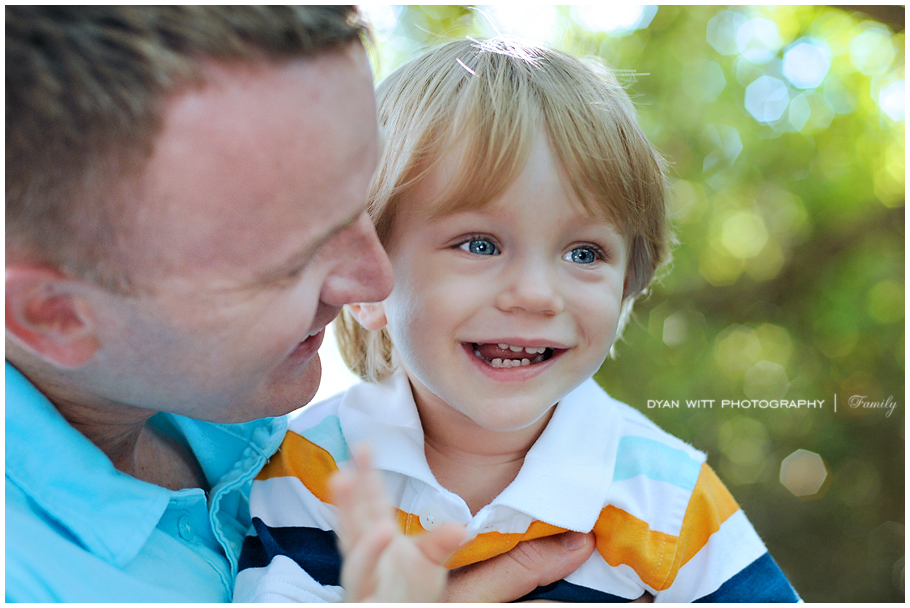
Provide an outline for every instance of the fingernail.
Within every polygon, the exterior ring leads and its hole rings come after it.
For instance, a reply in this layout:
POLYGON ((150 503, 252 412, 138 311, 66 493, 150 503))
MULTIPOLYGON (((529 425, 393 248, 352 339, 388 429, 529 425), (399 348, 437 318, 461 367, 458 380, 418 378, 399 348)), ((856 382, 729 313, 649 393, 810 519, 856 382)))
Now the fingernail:
POLYGON ((561 535, 560 540, 561 544, 568 550, 576 550, 585 546, 587 541, 587 537, 585 534, 578 532, 566 532, 561 535))

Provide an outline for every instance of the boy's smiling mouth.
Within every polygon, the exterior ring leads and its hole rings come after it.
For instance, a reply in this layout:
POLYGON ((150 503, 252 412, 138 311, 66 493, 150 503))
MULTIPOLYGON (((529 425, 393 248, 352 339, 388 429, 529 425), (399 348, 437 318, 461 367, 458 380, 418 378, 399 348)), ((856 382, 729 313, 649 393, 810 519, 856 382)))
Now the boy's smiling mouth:
POLYGON ((495 369, 504 368, 525 367, 543 362, 550 359, 556 354, 565 349, 556 349, 545 346, 520 346, 503 343, 470 343, 470 347, 475 357, 495 369))

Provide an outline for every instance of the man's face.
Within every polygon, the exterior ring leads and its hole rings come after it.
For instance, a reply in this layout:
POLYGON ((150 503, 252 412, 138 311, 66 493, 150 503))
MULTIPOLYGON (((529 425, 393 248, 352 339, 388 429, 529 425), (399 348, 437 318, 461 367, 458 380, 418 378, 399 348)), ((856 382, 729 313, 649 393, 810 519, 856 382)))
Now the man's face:
POLYGON ((81 372, 96 396, 146 409, 168 411, 210 421, 234 422, 284 414, 307 403, 317 390, 321 372, 317 351, 325 328, 345 303, 382 300, 391 290, 391 269, 364 209, 368 185, 377 162, 378 136, 371 76, 363 48, 356 46, 308 60, 255 64, 207 64, 204 86, 175 94, 165 102, 163 125, 150 160, 138 177, 123 181, 117 195, 139 212, 127 237, 137 297, 110 296, 98 310, 99 351, 81 372))

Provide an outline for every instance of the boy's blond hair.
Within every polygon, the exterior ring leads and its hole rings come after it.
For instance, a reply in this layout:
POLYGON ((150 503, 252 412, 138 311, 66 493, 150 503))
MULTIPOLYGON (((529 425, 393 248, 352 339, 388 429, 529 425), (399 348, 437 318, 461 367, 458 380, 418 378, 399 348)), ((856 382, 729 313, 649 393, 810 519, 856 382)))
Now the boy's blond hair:
MULTIPOLYGON (((424 180, 447 153, 458 150, 462 158, 446 192, 437 201, 427 201, 436 215, 482 207, 501 195, 520 174, 539 129, 543 126, 552 151, 582 205, 593 216, 611 221, 625 238, 630 250, 618 336, 635 300, 650 284, 657 267, 668 258, 669 231, 666 222, 666 180, 663 160, 642 132, 627 94, 606 67, 586 63, 559 51, 502 39, 480 42, 468 40, 450 43, 425 54, 398 69, 378 86, 379 121, 387 141, 371 189, 369 210, 382 243, 387 247, 400 199, 424 180)), ((393 371, 391 338, 386 330, 367 331, 344 309, 336 324, 336 333, 344 362, 363 379, 379 382, 393 371)))

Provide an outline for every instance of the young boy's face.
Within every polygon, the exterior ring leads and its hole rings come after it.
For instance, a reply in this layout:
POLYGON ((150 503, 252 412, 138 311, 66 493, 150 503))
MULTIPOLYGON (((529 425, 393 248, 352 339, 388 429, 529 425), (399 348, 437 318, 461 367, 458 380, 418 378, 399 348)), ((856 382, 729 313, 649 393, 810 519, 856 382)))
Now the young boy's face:
POLYGON ((522 173, 503 195, 483 208, 431 218, 426 205, 444 191, 455 159, 447 157, 428 179, 401 202, 388 247, 396 281, 389 299, 373 307, 371 329, 387 322, 396 350, 414 388, 418 406, 448 404, 487 430, 520 430, 539 420, 559 400, 595 372, 606 358, 614 339, 620 313, 627 262, 627 243, 612 224, 590 217, 561 179, 558 167, 541 132, 522 173))

